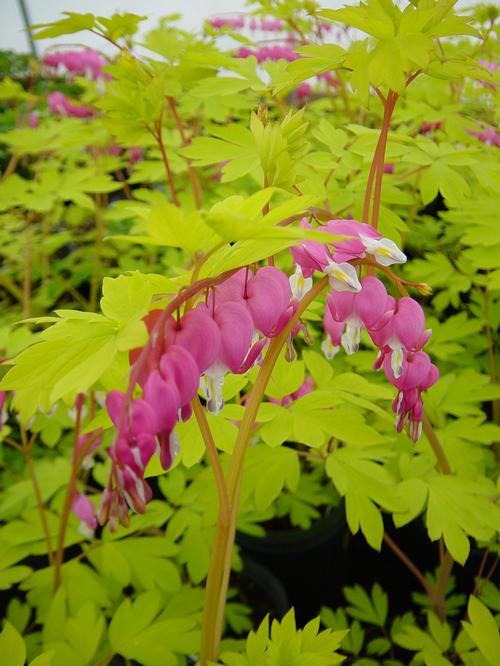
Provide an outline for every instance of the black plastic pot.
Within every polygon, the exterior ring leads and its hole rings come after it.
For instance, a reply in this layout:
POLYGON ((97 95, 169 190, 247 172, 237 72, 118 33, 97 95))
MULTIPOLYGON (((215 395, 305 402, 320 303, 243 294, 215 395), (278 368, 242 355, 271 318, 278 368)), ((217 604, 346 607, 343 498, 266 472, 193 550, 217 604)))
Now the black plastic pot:
POLYGON ((290 605, 285 587, 279 578, 267 567, 246 555, 243 559, 244 569, 238 576, 235 582, 239 589, 238 599, 252 608, 252 619, 253 623, 256 628, 268 613, 272 619, 281 619, 289 609, 290 605))
POLYGON ((250 556, 258 562, 268 567, 277 575, 283 584, 289 599, 295 610, 298 623, 304 623, 316 615, 322 604, 326 603, 325 584, 337 570, 343 568, 335 565, 340 559, 342 550, 341 541, 345 524, 344 509, 340 508, 331 511, 323 517, 313 523, 309 530, 290 529, 278 530, 269 530, 264 537, 256 537, 237 532, 236 540, 244 556, 250 556))
MULTIPOLYGON (((237 601, 250 605, 253 611, 252 622, 256 628, 268 613, 271 619, 281 619, 289 609, 290 605, 284 586, 276 575, 266 567, 248 557, 243 557, 243 571, 231 575, 231 585, 238 588, 237 601)), ((125 666, 126 661, 121 655, 115 655, 110 662, 109 666, 125 666)), ((198 662, 196 657, 186 657, 186 666, 195 666, 198 662)), ((131 661, 131 666, 140 666, 139 662, 131 661)))

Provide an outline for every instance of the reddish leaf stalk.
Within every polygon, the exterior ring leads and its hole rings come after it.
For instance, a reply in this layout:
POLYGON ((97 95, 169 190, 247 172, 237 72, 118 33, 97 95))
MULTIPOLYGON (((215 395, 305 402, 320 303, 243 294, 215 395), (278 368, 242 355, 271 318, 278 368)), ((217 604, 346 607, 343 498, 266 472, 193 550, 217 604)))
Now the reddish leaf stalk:
POLYGON ((378 222, 378 210, 380 202, 381 187, 383 172, 383 168, 387 139, 390 126, 390 122, 394 108, 398 98, 397 92, 389 91, 384 107, 384 113, 381 131, 378 139, 369 174, 364 200, 362 221, 369 224, 370 214, 370 204, 373 187, 375 182, 375 192, 372 216, 372 224, 376 229, 378 222))
POLYGON ((401 561, 416 578, 419 581, 430 600, 432 600, 433 594, 432 588, 420 570, 409 557, 393 540, 386 532, 384 532, 383 539, 390 548, 401 561))
POLYGON ((45 508, 37 476, 34 467, 31 455, 31 451, 35 436, 32 437, 28 443, 24 429, 25 428, 21 428, 21 432, 23 441, 23 446, 19 447, 21 451, 30 474, 41 523, 47 548, 47 553, 49 565, 52 565, 54 556, 53 552, 52 541, 46 515, 45 508))
POLYGON ((156 124, 155 129, 152 133, 158 144, 162 157, 167 175, 170 190, 172 201, 175 206, 179 207, 179 202, 171 169, 167 154, 165 148, 162 135, 162 122, 160 118, 160 121, 156 124))
MULTIPOLYGON (((192 165, 191 159, 186 158, 188 175, 190 180, 193 197, 197 209, 202 209, 202 192, 201 185, 197 171, 192 165)), ((178 113, 174 98, 170 96, 167 96, 167 102, 177 127, 182 142, 184 146, 189 145, 190 141, 185 134, 183 122, 178 113)))
POLYGON ((64 543, 68 523, 72 505, 76 491, 79 470, 82 462, 89 449, 100 435, 100 432, 88 438, 82 446, 78 450, 78 442, 80 434, 83 401, 77 401, 76 406, 76 418, 74 430, 73 455, 71 472, 66 492, 59 525, 58 536, 55 556, 53 561, 54 567, 53 588, 54 592, 59 587, 61 576, 61 570, 64 554, 64 543))

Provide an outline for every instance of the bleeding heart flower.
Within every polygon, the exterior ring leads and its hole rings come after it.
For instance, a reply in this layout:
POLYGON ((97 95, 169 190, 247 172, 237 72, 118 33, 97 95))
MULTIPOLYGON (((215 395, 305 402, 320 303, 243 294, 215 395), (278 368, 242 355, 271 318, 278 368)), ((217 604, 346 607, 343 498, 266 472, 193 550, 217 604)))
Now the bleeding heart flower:
POLYGON ((294 274, 290 276, 289 280, 292 296, 292 298, 298 301, 302 299, 305 295, 307 293, 311 290, 313 283, 312 277, 304 277, 301 266, 297 264, 294 274))
POLYGON ((287 406, 291 404, 296 400, 308 394, 314 390, 314 380, 310 377, 306 377, 300 387, 290 395, 285 396, 281 399, 269 398, 269 402, 276 404, 279 404, 283 406, 287 406))
POLYGON ((321 348, 327 360, 331 360, 339 351, 343 333, 345 326, 344 322, 336 322, 333 318, 329 307, 327 305, 323 318, 323 323, 324 329, 327 335, 326 336, 322 343, 321 348))
POLYGON ((121 489, 115 488, 108 486, 103 493, 100 506, 97 515, 99 523, 102 525, 109 521, 109 528, 111 532, 115 532, 119 524, 127 527, 129 523, 128 509, 127 504, 121 489))
MULTIPOLYGON (((149 376, 145 384, 143 391, 143 400, 152 410, 155 416, 156 424, 154 431, 155 435, 161 432, 170 432, 177 422, 178 412, 182 405, 178 389, 173 381, 166 381, 158 370, 154 370, 149 376)), ((140 401, 136 400, 133 404, 133 407, 140 401)))
MULTIPOLYGON (((323 272, 328 265, 332 262, 332 256, 326 244, 315 241, 301 241, 297 246, 289 248, 296 265, 300 266, 303 276, 307 278, 311 277, 315 270, 323 272)), ((299 225, 303 228, 313 229, 313 227, 304 217, 299 225)))
POLYGON ((381 358, 376 362, 376 367, 380 367, 386 354, 390 354, 392 371, 397 378, 401 375, 404 351, 420 350, 426 343, 431 335, 431 330, 425 331, 425 315, 419 303, 410 297, 403 297, 396 302, 391 316, 387 311, 387 323, 380 330, 369 331, 373 341, 381 351, 381 358))
POLYGON ((168 382, 174 385, 179 395, 179 400, 181 408, 192 400, 196 394, 198 389, 200 373, 196 362, 193 357, 185 348, 178 345, 171 345, 163 355, 160 360, 160 371, 164 379, 168 382))
POLYGON ((346 236, 346 238, 334 241, 332 243, 334 249, 333 258, 338 263, 346 262, 356 258, 364 258, 366 250, 364 242, 360 238, 361 233, 368 238, 378 239, 382 238, 380 233, 370 225, 358 222, 354 220, 330 220, 318 230, 340 236, 346 236))
POLYGON ((218 414, 224 405, 222 390, 225 374, 228 370, 234 373, 238 373, 251 347, 254 330, 253 320, 243 302, 225 301, 215 308, 214 319, 220 334, 220 346, 218 356, 212 365, 206 369, 201 381, 201 385, 207 399, 207 407, 213 414, 218 414))
MULTIPOLYGON (((154 371, 148 379, 144 390, 152 404, 145 399, 136 399, 127 407, 127 396, 119 391, 113 391, 107 396, 106 405, 111 418, 118 430, 117 439, 108 451, 113 463, 113 477, 119 484, 117 492, 122 493, 130 507, 138 512, 144 512, 146 503, 152 495, 149 487, 143 478, 145 468, 156 448, 156 435, 163 426, 170 425, 171 421, 166 422, 166 408, 159 398, 158 393, 163 386, 158 387, 157 379, 154 373, 159 376, 158 371, 154 371)), ((101 510, 105 513, 110 510, 102 505, 101 510)))
POLYGON ((172 318, 167 322, 165 339, 167 347, 173 344, 180 346, 187 350, 196 361, 200 375, 219 357, 221 341, 219 328, 204 304, 199 304, 196 308, 185 314, 181 319, 179 324, 172 318))
POLYGON ((91 538, 92 537, 97 526, 97 520, 94 507, 89 498, 85 495, 80 493, 74 498, 72 505, 72 512, 78 517, 80 521, 78 532, 87 538, 91 538))
POLYGON ((404 426, 408 424, 410 437, 416 442, 420 437, 422 426, 423 407, 421 393, 435 384, 439 376, 439 369, 432 364, 428 356, 423 351, 409 352, 403 352, 402 371, 398 377, 394 374, 389 357, 384 360, 384 370, 388 378, 398 389, 398 394, 393 403, 393 409, 396 413, 396 431, 401 432, 404 426))
POLYGON ((281 318, 288 308, 291 297, 291 291, 289 282, 285 274, 277 268, 268 266, 262 268, 248 280, 246 291, 246 305, 252 317, 255 327, 266 336, 271 337, 276 333, 276 329, 281 318))
POLYGON ((369 328, 374 327, 384 314, 387 300, 387 292, 382 282, 373 276, 367 276, 361 282, 361 289, 358 293, 336 292, 330 292, 327 298, 327 304, 334 321, 345 323, 345 330, 342 336, 341 343, 347 353, 352 354, 358 351, 362 326, 369 328))

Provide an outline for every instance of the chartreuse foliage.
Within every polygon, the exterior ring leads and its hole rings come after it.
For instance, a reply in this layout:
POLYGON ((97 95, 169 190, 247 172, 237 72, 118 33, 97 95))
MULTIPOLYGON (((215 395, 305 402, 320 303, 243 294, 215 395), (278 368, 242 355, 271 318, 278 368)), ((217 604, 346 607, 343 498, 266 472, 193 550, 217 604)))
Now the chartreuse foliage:
POLYGON ((346 631, 333 631, 328 630, 319 631, 319 618, 312 620, 302 629, 296 629, 295 616, 292 608, 285 616, 281 622, 273 620, 270 627, 268 615, 256 631, 250 633, 247 639, 244 654, 227 652, 222 654, 220 663, 229 666, 273 666, 286 663, 292 666, 297 666, 308 663, 320 666, 328 666, 341 663, 344 658, 335 652, 345 635, 346 631))
MULTIPOLYGON (((0 635, 0 654, 2 654, 3 663, 7 666, 24 666, 26 657, 26 647, 23 638, 15 628, 7 621, 0 635)), ((54 651, 46 651, 31 661, 29 666, 50 666, 53 662, 54 651)))
MULTIPOLYGON (((321 619, 324 626, 338 631, 350 627, 350 631, 342 641, 341 649, 349 654, 357 666, 374 666, 381 663, 387 666, 397 666, 408 663, 393 658, 399 647, 415 654, 411 663, 421 663, 431 666, 444 666, 451 664, 449 656, 454 653, 462 664, 494 665, 498 659, 499 635, 497 624, 488 606, 498 612, 498 589, 491 583, 484 589, 481 600, 474 596, 470 596, 467 609, 469 621, 462 621, 461 626, 440 620, 434 613, 424 608, 419 610, 418 623, 413 613, 396 616, 389 623, 389 599, 378 583, 374 583, 370 596, 359 586, 344 588, 343 593, 349 605, 334 611, 326 607, 321 610, 321 619)), ((448 592, 447 605, 450 616, 458 612, 453 606, 452 586, 448 592)), ((464 606, 464 597, 455 594, 461 611, 464 606)))
MULTIPOLYGON (((442 376, 426 396, 425 409, 452 471, 444 475, 425 434, 417 445, 394 431, 391 408, 394 392, 372 369, 376 351, 366 336, 357 355, 326 361, 320 351, 324 303, 321 297, 302 316, 309 334, 297 336, 296 358, 281 353, 264 393, 244 463, 238 530, 262 537, 271 520, 306 529, 328 511, 345 512, 347 526, 380 552, 389 528, 424 523, 433 553, 445 550, 444 565, 425 579, 430 587, 404 615, 396 616, 381 585, 345 587, 346 608, 322 609, 321 618, 297 629, 292 610, 281 621, 265 619, 243 643, 225 645, 219 663, 229 666, 340 664, 342 652, 357 666, 413 664, 495 666, 498 659, 498 592, 490 580, 499 543, 498 476, 495 454, 500 438, 499 338, 500 320, 500 170, 495 142, 477 135, 498 125, 498 9, 481 5, 458 17, 452 0, 422 0, 405 4, 371 0, 332 11, 310 0, 252 2, 253 19, 278 18, 294 40, 295 60, 258 63, 256 57, 234 58, 209 24, 201 35, 176 28, 176 17, 166 17, 147 35, 135 36, 144 17, 126 13, 105 17, 67 12, 61 20, 34 28, 39 39, 96 32, 115 47, 103 80, 47 78, 36 64, 27 82, 13 75, 0 81, 2 181, 0 185, 0 342, 4 368, 0 389, 10 391, 1 426, 0 587, 11 595, 0 640, 1 665, 74 666, 109 663, 114 655, 148 666, 181 665, 188 654, 199 654, 204 581, 208 573, 217 520, 218 499, 201 434, 194 417, 176 427, 181 444, 172 469, 165 476, 155 455, 146 472, 157 490, 144 515, 132 515, 129 527, 84 536, 73 513, 62 531, 71 479, 96 509, 111 466, 106 451, 115 434, 103 403, 107 391, 127 389, 131 350, 146 344, 146 313, 163 307, 189 283, 269 260, 289 273, 292 265, 287 248, 303 240, 327 240, 316 224, 334 218, 362 219, 365 190, 384 115, 382 101, 399 96, 389 126, 384 159, 387 167, 380 193, 379 231, 402 246, 411 260, 397 274, 419 286, 432 336, 427 347, 442 376), (445 575, 448 557, 463 565, 480 549, 486 562, 462 594, 445 575), (47 107, 47 94, 59 90, 92 111, 88 118, 56 116, 47 107), (102 441, 75 472, 73 448, 80 435, 90 436, 102 427, 102 441), (54 550, 64 554, 59 587, 54 591, 54 550), (300 102, 295 86, 313 82, 307 106, 300 102), (286 401, 310 377, 315 385, 308 394, 286 401), (86 393, 86 407, 78 417, 74 399, 86 393), (27 126, 32 110, 39 115, 39 127, 27 126), (132 148, 140 148, 140 161, 128 163, 132 148), (303 216, 314 225, 311 231, 297 225, 303 216)), ((257 375, 257 369, 226 379, 222 413, 205 415, 226 473, 249 392, 257 375)), ((236 635, 250 630, 250 613, 234 591, 225 613, 227 624, 236 635)), ((252 35, 223 28, 228 40, 253 48, 252 35)), ((240 571, 243 559, 235 551, 232 568, 240 571)))

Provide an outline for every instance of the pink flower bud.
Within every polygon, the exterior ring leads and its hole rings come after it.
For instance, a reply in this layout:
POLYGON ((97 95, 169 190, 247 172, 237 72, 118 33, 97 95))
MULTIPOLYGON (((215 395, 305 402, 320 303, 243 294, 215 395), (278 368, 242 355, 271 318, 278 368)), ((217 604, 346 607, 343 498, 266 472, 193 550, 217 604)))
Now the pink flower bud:
POLYGON ((72 511, 80 519, 80 526, 79 530, 85 537, 91 537, 97 527, 97 520, 94 507, 92 503, 86 495, 82 494, 78 494, 73 501, 72 506, 72 511))

